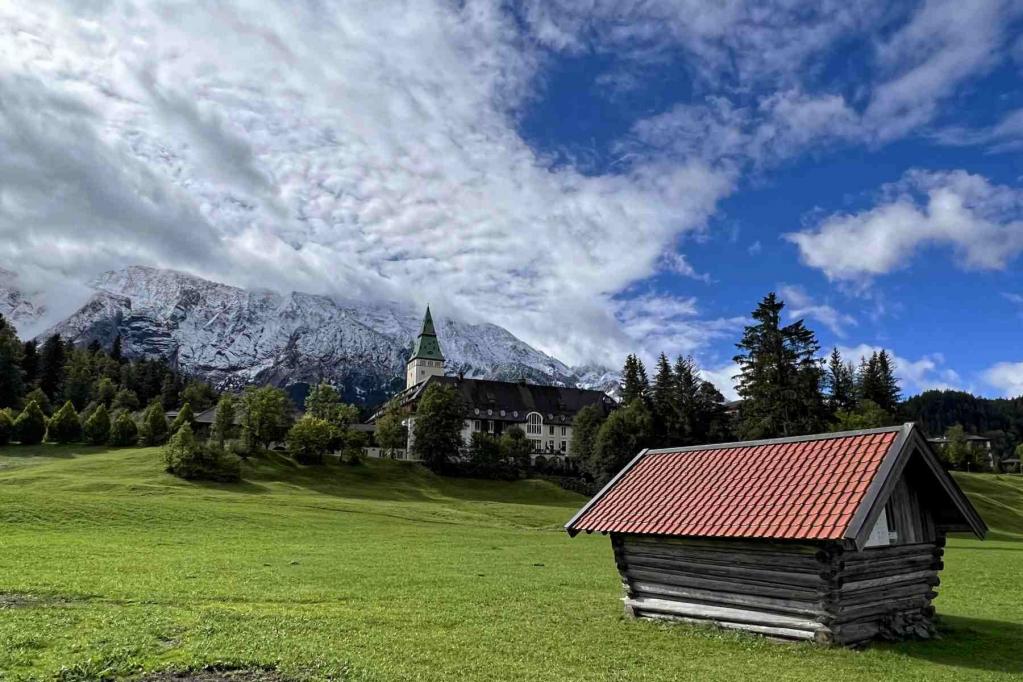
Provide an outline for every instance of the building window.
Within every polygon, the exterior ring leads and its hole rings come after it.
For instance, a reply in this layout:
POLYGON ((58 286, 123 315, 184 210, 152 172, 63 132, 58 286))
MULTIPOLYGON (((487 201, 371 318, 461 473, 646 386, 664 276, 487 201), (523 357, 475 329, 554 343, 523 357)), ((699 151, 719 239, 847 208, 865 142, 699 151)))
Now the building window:
POLYGON ((549 428, 549 435, 554 435, 555 431, 555 429, 554 425, 550 425, 549 428))
POLYGON ((561 429, 561 435, 563 436, 567 436, 567 428, 566 426, 562 426, 561 429))
POLYGON ((481 421, 479 420, 474 420, 473 423, 473 430, 477 432, 481 431, 481 421))
POLYGON ((534 412, 529 414, 527 418, 527 434, 538 435, 542 433, 542 418, 540 414, 534 412))
POLYGON ((565 440, 561 440, 560 443, 560 450, 563 454, 567 452, 567 441, 565 440))
POLYGON ((552 452, 554 451, 555 447, 555 441, 551 440, 549 440, 547 444, 547 451, 552 452))

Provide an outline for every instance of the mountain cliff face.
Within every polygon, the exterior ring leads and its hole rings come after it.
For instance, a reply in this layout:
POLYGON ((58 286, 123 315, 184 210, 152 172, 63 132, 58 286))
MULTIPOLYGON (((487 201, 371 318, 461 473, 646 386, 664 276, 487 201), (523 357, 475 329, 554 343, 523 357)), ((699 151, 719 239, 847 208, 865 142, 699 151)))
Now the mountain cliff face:
POLYGON ((16 275, 0 267, 0 314, 12 322, 17 327, 23 327, 31 324, 45 313, 45 307, 19 289, 16 275))
MULTIPOLYGON (((397 303, 371 305, 341 302, 325 297, 292 292, 286 295, 268 291, 251 291, 216 283, 174 271, 135 266, 103 274, 89 284, 95 293, 78 311, 40 336, 58 333, 79 345, 96 339, 107 346, 120 333, 125 355, 164 357, 188 374, 198 375, 223 388, 236 388, 252 383, 297 386, 327 380, 343 388, 346 399, 364 403, 376 402, 404 386, 404 367, 423 313, 397 303)), ((610 388, 615 376, 602 368, 588 368, 578 373, 556 359, 529 346, 504 329, 492 324, 468 324, 440 317, 435 319, 449 373, 473 377, 610 388)))

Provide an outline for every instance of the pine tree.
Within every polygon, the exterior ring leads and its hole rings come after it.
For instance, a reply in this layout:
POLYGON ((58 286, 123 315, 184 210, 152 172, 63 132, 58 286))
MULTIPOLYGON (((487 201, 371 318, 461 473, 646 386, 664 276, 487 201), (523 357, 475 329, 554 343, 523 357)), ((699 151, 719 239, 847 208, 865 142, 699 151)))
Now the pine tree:
POLYGON ((139 440, 142 445, 152 446, 161 444, 166 440, 168 433, 168 427, 166 417, 164 411, 160 402, 154 401, 148 407, 143 415, 139 430, 139 440))
POLYGON ((13 439, 14 431, 14 418, 12 417, 10 408, 2 408, 0 411, 0 446, 7 445, 13 439))
POLYGON ((160 399, 164 410, 173 410, 179 403, 179 396, 181 388, 179 379, 174 373, 167 373, 161 382, 160 399))
POLYGON ((733 436, 725 398, 711 382, 701 379, 697 395, 699 429, 694 440, 696 444, 719 443, 733 440, 733 436))
POLYGON ((65 365, 64 380, 62 395, 64 399, 72 402, 77 410, 81 410, 88 404, 91 398, 92 388, 94 382, 93 363, 94 355, 86 351, 70 349, 65 365))
POLYGON ((33 387, 38 379, 39 366, 38 343, 34 340, 28 340, 23 345, 23 357, 22 361, 23 379, 26 387, 33 387))
POLYGON ((623 378, 621 386, 621 400, 622 404, 628 404, 639 398, 645 399, 649 392, 649 384, 644 366, 636 355, 630 354, 626 359, 622 374, 623 378))
POLYGON ((129 413, 124 411, 116 413, 112 423, 109 441, 110 445, 117 446, 126 446, 138 444, 138 429, 134 421, 129 413))
POLYGON ((700 424, 699 403, 699 379, 695 361, 691 356, 686 357, 678 356, 673 367, 674 382, 679 416, 677 431, 675 435, 677 443, 682 445, 697 444, 699 439, 700 424))
POLYGON ((43 439, 47 426, 47 420, 39 406, 35 401, 30 401, 14 422, 14 439, 24 445, 32 445, 40 443, 43 439))
POLYGON ((733 358, 740 368, 737 390, 742 400, 738 425, 740 437, 747 439, 807 434, 822 430, 825 424, 825 405, 821 390, 822 372, 821 362, 816 356, 820 349, 815 336, 801 320, 783 327, 780 316, 785 304, 772 292, 764 298, 753 313, 755 324, 747 326, 738 347, 742 352, 733 358))
POLYGON ((91 355, 96 355, 102 352, 102 345, 98 339, 93 339, 87 346, 87 352, 91 355))
POLYGON ((582 467, 593 458, 596 435, 605 418, 604 410, 599 406, 590 404, 584 407, 577 412, 572 425, 572 436, 569 455, 579 463, 582 467))
POLYGON ((69 399, 49 420, 46 432, 46 441, 54 443, 70 443, 80 441, 82 434, 82 428, 81 421, 72 403, 69 399))
POLYGON ((828 391, 828 407, 834 412, 852 410, 856 405, 856 383, 853 366, 849 363, 845 363, 837 347, 830 354, 826 370, 824 384, 828 391))
POLYGON ((656 373, 652 390, 652 401, 655 435, 660 444, 667 446, 677 439, 679 428, 679 409, 675 378, 666 355, 662 352, 658 359, 656 373))
POLYGON ((37 387, 28 393, 25 397, 24 402, 26 405, 30 402, 36 402, 44 414, 48 416, 52 413, 52 406, 47 395, 41 390, 43 389, 37 387))
POLYGON ((83 427, 83 430, 86 441, 94 445, 105 445, 110 438, 111 432, 111 421, 107 409, 104 405, 100 404, 92 413, 86 421, 83 427))
POLYGON ((222 448, 227 440, 234 437, 236 429, 235 425, 236 415, 236 401, 233 395, 228 394, 224 394, 219 401, 217 406, 211 431, 211 440, 216 443, 222 448))
POLYGON ((612 477, 645 447, 652 431, 652 417, 644 401, 638 399, 611 413, 601 426, 595 438, 593 456, 589 461, 581 463, 598 484, 602 484, 612 477))
POLYGON ((111 359, 118 363, 123 362, 122 339, 121 334, 117 334, 112 344, 110 355, 111 359))
POLYGON ((898 409, 901 393, 898 380, 894 374, 894 362, 888 352, 883 349, 877 354, 877 378, 880 391, 878 396, 881 400, 878 404, 889 413, 894 415, 898 409))
POLYGON ((184 424, 188 424, 189 426, 194 428, 195 416, 190 404, 186 401, 171 424, 169 433, 172 434, 176 433, 184 424))
POLYGON ((19 406, 24 391, 23 370, 22 366, 24 349, 13 328, 1 314, 0 317, 0 408, 19 406))
POLYGON ((56 401, 60 398, 64 380, 66 357, 66 349, 63 340, 59 334, 55 334, 45 341, 40 351, 39 386, 51 401, 56 401))

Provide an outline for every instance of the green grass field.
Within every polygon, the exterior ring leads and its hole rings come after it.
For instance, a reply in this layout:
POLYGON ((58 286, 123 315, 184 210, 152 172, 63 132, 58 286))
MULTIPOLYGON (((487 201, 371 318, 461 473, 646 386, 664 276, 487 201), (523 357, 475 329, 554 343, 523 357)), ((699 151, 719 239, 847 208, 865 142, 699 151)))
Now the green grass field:
POLYGON ((950 539, 937 602, 943 639, 850 651, 778 642, 705 628, 627 620, 621 612, 619 584, 606 537, 569 538, 559 528, 584 500, 541 481, 505 483, 441 479, 414 465, 389 462, 301 469, 283 460, 266 459, 244 466, 245 483, 230 486, 189 484, 162 473, 157 449, 100 450, 78 447, 0 448, 0 680, 86 680, 130 678, 151 671, 221 665, 248 668, 273 667, 287 680, 591 680, 742 679, 833 680, 1023 678, 1023 480, 1012 476, 970 475, 959 478, 994 531, 988 541, 950 539))

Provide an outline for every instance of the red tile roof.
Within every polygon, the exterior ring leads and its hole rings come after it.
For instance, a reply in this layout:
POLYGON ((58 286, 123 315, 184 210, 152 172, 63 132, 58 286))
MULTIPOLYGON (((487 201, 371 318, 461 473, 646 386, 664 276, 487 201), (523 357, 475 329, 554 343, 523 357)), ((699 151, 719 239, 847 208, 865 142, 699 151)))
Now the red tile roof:
POLYGON ((640 456, 565 527, 572 533, 583 531, 714 537, 835 540, 843 538, 868 489, 901 431, 901 426, 886 431, 851 434, 822 435, 811 439, 792 439, 651 452, 640 456))

